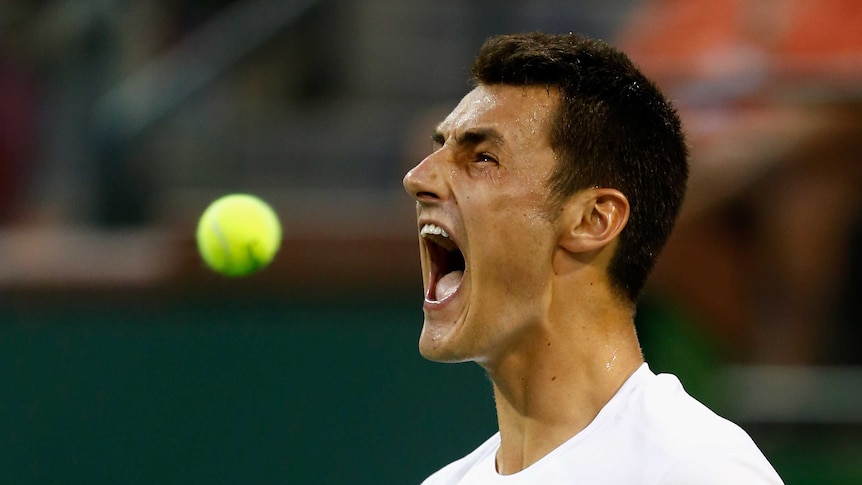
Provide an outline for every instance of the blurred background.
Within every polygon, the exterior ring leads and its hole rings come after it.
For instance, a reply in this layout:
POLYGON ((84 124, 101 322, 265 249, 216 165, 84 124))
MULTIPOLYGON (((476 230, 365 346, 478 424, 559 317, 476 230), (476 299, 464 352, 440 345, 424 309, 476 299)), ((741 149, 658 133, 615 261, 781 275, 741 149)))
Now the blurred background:
POLYGON ((7 483, 415 483, 496 431, 490 384, 475 365, 447 366, 424 362, 415 350, 421 318, 421 287, 412 203, 400 187, 401 175, 430 151, 430 131, 467 91, 469 62, 487 35, 521 31, 579 32, 610 41, 624 49, 674 100, 686 125, 693 157, 691 188, 680 225, 663 255, 637 316, 638 329, 652 370, 676 372, 691 393, 750 432, 788 484, 862 484, 862 277, 862 3, 854 0, 608 0, 584 1, 382 0, 1 0, 0 5, 0 481, 7 483), (198 215, 218 195, 241 191, 254 193, 273 203, 286 229, 283 249, 271 267, 249 278, 229 281, 206 270, 196 255, 193 236, 198 215))

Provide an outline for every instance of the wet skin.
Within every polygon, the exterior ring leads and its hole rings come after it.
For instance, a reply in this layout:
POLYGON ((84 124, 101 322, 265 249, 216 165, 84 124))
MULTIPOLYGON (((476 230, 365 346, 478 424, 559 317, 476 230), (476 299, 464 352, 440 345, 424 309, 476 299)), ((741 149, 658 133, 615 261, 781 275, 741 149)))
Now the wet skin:
POLYGON ((556 159, 549 142, 549 123, 558 101, 556 92, 542 87, 489 86, 481 85, 466 95, 434 132, 434 150, 404 177, 404 186, 417 202, 417 218, 420 235, 420 252, 425 292, 424 322, 419 344, 421 354, 432 360, 454 362, 472 360, 490 365, 530 339, 541 339, 544 322, 548 319, 552 297, 553 261, 559 233, 549 213, 548 179, 556 166, 556 159), (440 246, 453 250, 455 244, 463 257, 463 275, 444 262, 440 246), (427 231, 422 238, 422 228, 430 224, 441 228, 449 238, 427 231))

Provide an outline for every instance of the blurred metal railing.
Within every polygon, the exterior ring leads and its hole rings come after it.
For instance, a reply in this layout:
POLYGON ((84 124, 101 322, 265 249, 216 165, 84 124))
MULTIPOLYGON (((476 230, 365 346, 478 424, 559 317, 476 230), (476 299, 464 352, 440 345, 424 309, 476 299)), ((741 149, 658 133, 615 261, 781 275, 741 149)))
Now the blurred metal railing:
POLYGON ((176 110, 196 93, 219 77, 278 33, 299 19, 304 12, 322 2, 318 0, 249 0, 235 3, 218 13, 209 21, 189 34, 174 47, 142 68, 113 89, 95 104, 92 121, 91 141, 95 149, 96 177, 95 193, 98 224, 105 226, 136 226, 149 223, 155 193, 153 189, 130 164, 128 159, 130 145, 167 115, 176 110))
POLYGON ((755 424, 807 424, 830 425, 862 425, 862 368, 849 366, 789 366, 767 365, 744 366, 738 365, 724 368, 717 375, 717 383, 727 391, 728 398, 725 407, 735 420, 755 424))
POLYGON ((323 1, 319 0, 249 0, 235 3, 221 11, 206 23, 189 34, 174 47, 139 70, 110 91, 96 104, 94 114, 94 128, 97 133, 110 133, 113 139, 127 140, 140 134, 250 54, 278 33, 297 21, 302 14, 323 1))

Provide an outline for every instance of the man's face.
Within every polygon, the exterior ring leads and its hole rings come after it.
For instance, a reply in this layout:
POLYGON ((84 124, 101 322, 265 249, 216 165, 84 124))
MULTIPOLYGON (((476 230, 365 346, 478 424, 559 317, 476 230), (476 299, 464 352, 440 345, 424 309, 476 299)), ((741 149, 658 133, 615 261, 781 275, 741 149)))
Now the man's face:
POLYGON ((439 361, 497 360, 525 338, 534 337, 549 305, 553 255, 556 245, 556 230, 548 214, 549 198, 547 181, 557 164, 549 143, 550 120, 558 101, 557 93, 544 87, 480 86, 468 93, 434 133, 435 151, 404 176, 405 189, 416 199, 422 268, 425 293, 424 322, 419 344, 421 355, 439 361))

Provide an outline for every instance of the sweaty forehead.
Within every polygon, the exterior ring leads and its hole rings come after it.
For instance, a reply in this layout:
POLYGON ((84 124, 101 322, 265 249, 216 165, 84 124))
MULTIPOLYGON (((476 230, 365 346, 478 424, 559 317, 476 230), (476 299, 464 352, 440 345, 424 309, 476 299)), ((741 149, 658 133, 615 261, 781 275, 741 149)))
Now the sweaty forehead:
POLYGON ((467 94, 439 126, 437 130, 446 137, 455 136, 468 130, 481 127, 494 128, 506 138, 515 138, 525 136, 536 139, 536 134, 543 133, 547 135, 551 117, 559 98, 556 90, 535 86, 479 85, 467 94))

